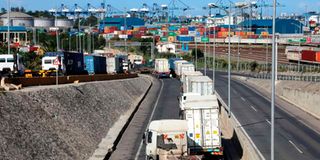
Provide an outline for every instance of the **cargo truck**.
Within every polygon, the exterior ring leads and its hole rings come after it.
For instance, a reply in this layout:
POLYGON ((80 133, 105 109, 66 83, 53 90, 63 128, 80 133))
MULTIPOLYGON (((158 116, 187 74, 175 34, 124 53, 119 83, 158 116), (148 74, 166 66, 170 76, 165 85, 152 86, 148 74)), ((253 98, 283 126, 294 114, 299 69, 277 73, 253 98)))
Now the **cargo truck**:
POLYGON ((155 63, 154 74, 159 78, 166 77, 170 77, 170 73, 168 59, 155 59, 155 63))
POLYGON ((180 71, 181 69, 181 65, 184 63, 188 64, 186 63, 189 63, 185 60, 178 60, 180 61, 176 61, 174 62, 175 70, 175 74, 179 79, 181 75, 180 71))
POLYGON ((203 76, 203 74, 199 71, 189 71, 187 72, 183 72, 181 76, 180 81, 183 83, 185 83, 189 77, 196 76, 203 76))
POLYGON ((213 81, 207 76, 192 76, 188 77, 187 75, 186 81, 187 82, 183 83, 183 92, 185 93, 189 92, 198 93, 201 95, 209 95, 213 94, 213 81))
POLYGON ((182 159, 188 155, 187 144, 187 138, 186 134, 188 130, 188 125, 186 120, 155 120, 150 123, 147 130, 144 134, 144 142, 146 145, 146 160, 161 160, 178 159, 182 159))
POLYGON ((184 73, 187 72, 194 72, 195 70, 195 66, 191 63, 183 63, 179 66, 180 68, 179 67, 180 72, 179 70, 180 79, 184 73))
POLYGON ((192 95, 190 96, 182 97, 180 101, 180 108, 184 109, 182 111, 181 109, 182 119, 187 121, 188 127, 187 136, 188 134, 188 149, 190 155, 213 155, 222 158, 223 154, 223 148, 221 140, 221 131, 219 123, 219 107, 216 95, 201 96, 197 95, 192 95))
POLYGON ((16 54, 16 56, 15 56, 11 54, 2 54, 4 55, 0 55, 0 75, 3 74, 14 74, 15 72, 19 75, 23 75, 25 67, 24 66, 22 62, 22 59, 20 55, 16 54))

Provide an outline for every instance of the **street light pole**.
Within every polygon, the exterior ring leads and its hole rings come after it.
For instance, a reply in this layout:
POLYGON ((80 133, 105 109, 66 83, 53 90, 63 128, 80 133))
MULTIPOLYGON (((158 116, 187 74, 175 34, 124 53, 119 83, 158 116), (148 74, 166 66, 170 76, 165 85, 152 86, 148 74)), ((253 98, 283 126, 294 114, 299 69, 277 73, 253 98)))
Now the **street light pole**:
POLYGON ((231 4, 230 2, 228 15, 229 17, 228 34, 228 99, 229 115, 230 118, 231 114, 231 92, 230 94, 231 86, 231 50, 230 46, 231 48, 230 40, 231 34, 230 36, 231 28, 231 4))
POLYGON ((8 48, 8 53, 6 54, 10 54, 11 50, 10 45, 10 24, 11 26, 10 21, 10 7, 11 9, 10 4, 10 0, 8 0, 7 3, 7 20, 8 24, 7 29, 7 43, 8 47, 7 50, 8 48))
POLYGON ((275 76, 276 70, 276 41, 275 32, 275 28, 276 22, 275 24, 276 12, 276 8, 277 0, 273 0, 273 10, 272 29, 272 85, 272 91, 271 100, 272 98, 271 105, 271 149, 271 160, 274 160, 274 116, 275 98, 275 80, 276 74, 275 76))
POLYGON ((206 37, 207 39, 206 35, 207 29, 206 31, 207 27, 207 24, 205 20, 205 33, 204 34, 205 40, 204 44, 205 42, 204 46, 205 44, 204 48, 205 47, 204 51, 205 49, 204 54, 204 73, 205 77, 207 74, 206 71, 207 73, 206 68, 207 70, 206 66, 207 68, 206 61, 206 54, 207 50, 206 45, 206 37))
POLYGON ((212 76, 213 84, 213 92, 215 92, 215 61, 216 57, 214 56, 216 56, 215 52, 216 46, 215 47, 216 43, 216 32, 215 34, 216 30, 216 26, 214 24, 214 35, 213 50, 213 78, 212 76))

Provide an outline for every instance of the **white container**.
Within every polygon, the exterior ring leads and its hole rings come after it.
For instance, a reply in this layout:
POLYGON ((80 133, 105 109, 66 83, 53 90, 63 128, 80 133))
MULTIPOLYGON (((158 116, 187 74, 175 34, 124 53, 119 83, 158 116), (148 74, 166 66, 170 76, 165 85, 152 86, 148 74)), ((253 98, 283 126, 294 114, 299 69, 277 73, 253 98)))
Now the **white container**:
POLYGON ((170 73, 169 66, 169 64, 168 59, 156 59, 155 62, 155 72, 158 73, 170 73))
POLYGON ((107 57, 106 59, 107 73, 110 74, 116 73, 116 67, 115 69, 116 63, 115 65, 116 61, 115 63, 115 57, 107 57))
POLYGON ((198 93, 201 95, 212 95, 213 93, 213 81, 207 76, 194 76, 189 78, 187 84, 188 82, 187 87, 185 91, 187 92, 198 93))
POLYGON ((213 97, 209 99, 194 99, 189 101, 187 100, 184 104, 184 110, 182 114, 183 119, 187 121, 188 125, 188 129, 187 134, 189 139, 188 144, 188 148, 191 152, 195 153, 199 153, 203 151, 211 152, 215 152, 215 154, 223 154, 222 150, 221 135, 221 131, 219 123, 219 112, 217 98, 215 95, 210 95, 213 97))
POLYGON ((199 71, 188 71, 183 73, 182 74, 180 80, 183 84, 184 83, 186 82, 186 78, 192 76, 202 76, 203 74, 199 71))
POLYGON ((180 74, 180 70, 181 64, 185 63, 189 63, 185 60, 179 60, 174 62, 175 66, 175 74, 178 76, 182 75, 180 74))
POLYGON ((180 77, 182 77, 182 75, 186 72, 191 72, 195 71, 195 66, 191 63, 182 63, 180 67, 180 77))

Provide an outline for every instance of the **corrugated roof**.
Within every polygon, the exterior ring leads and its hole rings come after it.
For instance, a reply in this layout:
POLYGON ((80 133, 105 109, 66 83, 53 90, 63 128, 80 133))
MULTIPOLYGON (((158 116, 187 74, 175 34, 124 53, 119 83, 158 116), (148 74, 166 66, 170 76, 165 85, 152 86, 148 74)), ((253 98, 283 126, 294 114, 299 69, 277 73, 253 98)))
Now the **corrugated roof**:
MULTIPOLYGON (((10 12, 10 18, 33 18, 33 17, 27 14, 20 12, 10 12)), ((7 18, 8 14, 7 16, 7 13, 4 14, 0 16, 2 18, 7 18)))

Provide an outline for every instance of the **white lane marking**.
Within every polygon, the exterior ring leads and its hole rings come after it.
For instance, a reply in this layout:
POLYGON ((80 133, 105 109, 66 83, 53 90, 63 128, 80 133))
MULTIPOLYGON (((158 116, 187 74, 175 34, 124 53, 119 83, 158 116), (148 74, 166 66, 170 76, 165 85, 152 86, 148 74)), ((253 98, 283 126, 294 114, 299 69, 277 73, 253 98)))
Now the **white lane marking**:
POLYGON ((246 99, 242 97, 240 98, 244 101, 246 101, 246 99))
POLYGON ((268 123, 271 125, 271 122, 267 119, 265 119, 267 122, 268 123))
MULTIPOLYGON (((163 88, 164 84, 163 86, 163 81, 161 78, 161 84, 160 95, 159 93, 156 101, 156 102, 154 106, 150 117, 147 125, 148 127, 153 117, 159 101, 163 88)), ((138 160, 143 144, 143 140, 141 140, 138 150, 135 156, 135 160, 138 160)))
POLYGON ((250 107, 256 112, 257 112, 257 109, 253 106, 251 105, 250 107))
POLYGON ((298 153, 299 151, 302 155, 303 151, 296 146, 296 144, 295 144, 290 140, 289 139, 289 143, 293 145, 294 146, 297 151, 298 149, 298 153))

